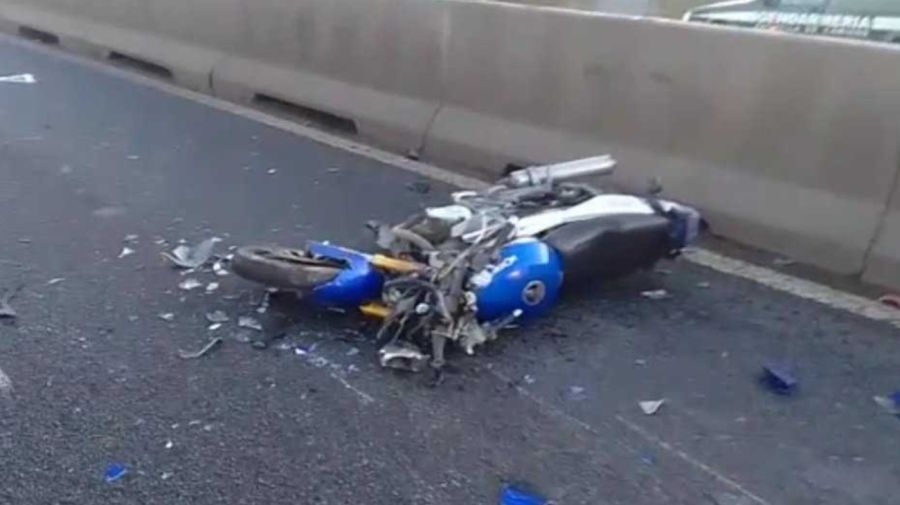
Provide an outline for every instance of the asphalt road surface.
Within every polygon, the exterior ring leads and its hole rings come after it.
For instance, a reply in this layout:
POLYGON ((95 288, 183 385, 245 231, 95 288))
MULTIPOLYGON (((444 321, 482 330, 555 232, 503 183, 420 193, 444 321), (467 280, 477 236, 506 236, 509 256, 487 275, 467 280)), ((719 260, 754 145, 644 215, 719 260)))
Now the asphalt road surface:
POLYGON ((0 84, 0 288, 25 287, 12 302, 19 317, 0 325, 0 503, 21 504, 493 504, 504 480, 527 481, 561 504, 685 505, 820 504, 897 504, 900 486, 900 420, 883 413, 871 398, 900 388, 900 341, 894 328, 683 262, 570 296, 554 315, 536 326, 519 330, 473 357, 454 355, 445 383, 432 390, 424 377, 379 370, 362 322, 353 316, 309 311, 290 298, 276 298, 264 315, 255 312, 263 291, 234 277, 202 272, 182 276, 159 257, 182 239, 192 244, 215 234, 222 254, 232 245, 260 242, 296 244, 315 237, 362 247, 370 242, 362 226, 368 219, 397 220, 423 205, 441 202, 450 188, 433 181, 425 196, 406 188, 421 177, 41 51, 0 40, 0 75, 33 73, 36 84, 0 84), (801 383, 789 398, 771 394, 756 381, 762 364, 770 360, 792 363, 801 383), (201 348, 212 335, 226 339, 221 347, 200 360, 181 360, 177 351, 201 348), (106 484, 103 472, 113 463, 127 465, 128 475, 106 484), (224 310, 231 321, 211 331, 205 313, 224 310), (665 398, 657 415, 643 415, 637 402, 665 398), (238 316, 257 316, 265 331, 237 328, 238 316), (639 294, 648 289, 667 289, 669 299, 651 300, 639 294), (256 349, 246 340, 278 336, 267 349, 256 349), (177 287, 190 277, 205 285, 190 292, 177 287))

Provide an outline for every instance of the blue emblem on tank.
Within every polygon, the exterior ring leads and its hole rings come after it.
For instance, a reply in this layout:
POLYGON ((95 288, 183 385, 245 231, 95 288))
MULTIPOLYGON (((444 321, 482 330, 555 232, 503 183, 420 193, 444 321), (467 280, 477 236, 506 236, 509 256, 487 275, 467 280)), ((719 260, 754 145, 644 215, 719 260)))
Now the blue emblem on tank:
POLYGON ((326 306, 355 307, 380 298, 384 279, 381 273, 371 266, 369 256, 363 253, 327 244, 314 242, 309 245, 309 251, 317 256, 344 262, 346 267, 337 277, 330 282, 320 285, 313 290, 313 295, 316 302, 326 306))
POLYGON ((522 311, 522 319, 532 318, 546 313, 558 300, 563 280, 563 270, 561 257, 557 251, 545 243, 535 239, 527 239, 511 243, 500 249, 500 260, 477 276, 488 279, 484 286, 476 290, 478 314, 478 319, 484 322, 499 320, 510 315, 518 309, 522 311))

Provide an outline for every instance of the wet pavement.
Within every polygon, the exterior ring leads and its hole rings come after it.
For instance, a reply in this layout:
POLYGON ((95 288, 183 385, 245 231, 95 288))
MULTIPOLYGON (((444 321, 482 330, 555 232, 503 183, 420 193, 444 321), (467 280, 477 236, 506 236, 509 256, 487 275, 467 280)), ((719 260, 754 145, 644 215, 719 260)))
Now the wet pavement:
POLYGON ((436 182, 425 196, 406 188, 420 177, 32 49, 0 41, 1 74, 34 73, 36 84, 0 84, 0 288, 25 287, 11 302, 19 317, 0 326, 0 503, 134 503, 493 504, 504 480, 526 480, 562 504, 891 504, 900 496, 900 419, 884 414, 871 398, 900 389, 900 340, 896 329, 683 262, 570 296, 553 316, 469 357, 455 354, 444 384, 430 389, 425 377, 379 370, 364 322, 354 316, 311 311, 288 297, 275 298, 265 314, 255 311, 264 291, 233 277, 202 272, 182 276, 159 256, 182 240, 192 244, 214 235, 223 238, 217 249, 253 242, 299 244, 312 237, 363 247, 371 243, 363 225, 368 219, 396 220, 424 205, 440 202, 451 189, 436 182), (775 395, 757 382, 763 363, 788 362, 800 381, 792 396, 775 395), (197 361, 179 359, 178 350, 196 350, 218 335, 223 345, 197 361), (129 473, 114 483, 104 483, 104 472, 114 463, 126 465, 129 473), (655 416, 642 414, 638 401, 666 399, 655 416), (205 314, 222 310, 230 319, 212 332, 205 314), (237 327, 239 316, 257 317, 265 331, 237 327), (670 297, 652 301, 640 292, 665 288, 670 297), (275 338, 265 350, 247 343, 264 335, 275 338), (177 286, 192 277, 204 286, 187 292, 177 286), (120 258, 124 246, 135 252, 120 258))

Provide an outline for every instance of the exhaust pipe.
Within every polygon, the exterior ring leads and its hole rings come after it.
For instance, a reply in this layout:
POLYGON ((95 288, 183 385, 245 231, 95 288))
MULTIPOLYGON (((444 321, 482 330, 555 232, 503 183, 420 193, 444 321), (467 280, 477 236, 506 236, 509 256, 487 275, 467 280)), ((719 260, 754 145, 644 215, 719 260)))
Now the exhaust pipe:
POLYGON ((600 156, 547 165, 535 166, 515 171, 509 174, 503 182, 507 187, 518 188, 541 185, 550 182, 559 181, 594 175, 598 176, 611 174, 615 170, 616 162, 609 154, 600 156))

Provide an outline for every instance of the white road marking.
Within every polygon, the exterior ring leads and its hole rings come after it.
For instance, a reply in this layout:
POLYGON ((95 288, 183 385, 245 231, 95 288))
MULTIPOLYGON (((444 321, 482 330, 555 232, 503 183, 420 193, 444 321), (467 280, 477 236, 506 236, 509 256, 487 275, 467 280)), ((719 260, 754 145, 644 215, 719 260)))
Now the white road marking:
POLYGON ((8 400, 12 398, 13 387, 11 379, 6 374, 1 368, 0 370, 0 396, 8 400))
POLYGON ((688 261, 726 274, 750 280, 775 290, 781 291, 805 299, 814 301, 832 308, 842 310, 866 318, 887 323, 900 329, 900 310, 887 307, 874 300, 837 290, 821 284, 798 278, 703 249, 690 249, 682 256, 688 261))
MULTIPOLYGON (((614 418, 629 430, 637 434, 647 441, 709 476, 729 488, 745 496, 759 505, 771 505, 771 503, 750 491, 743 485, 687 453, 681 450, 673 448, 670 444, 664 441, 635 424, 616 414, 614 418)), ((562 409, 539 397, 514 382, 504 374, 489 366, 486 368, 496 377, 507 384, 514 384, 514 389, 523 397, 536 404, 544 413, 563 420, 578 427, 603 441, 607 441, 608 437, 606 437, 590 424, 567 413, 562 409)), ((632 452, 639 453, 634 448, 626 444, 621 440, 617 440, 621 445, 632 452)))
POLYGON ((296 348, 295 353, 302 357, 308 364, 320 369, 328 369, 330 377, 337 381, 347 389, 355 394, 360 400, 364 404, 376 403, 375 398, 361 390, 349 382, 346 378, 349 367, 335 362, 324 356, 312 350, 307 350, 296 348))
MULTIPOLYGON (((62 59, 88 66, 98 71, 164 92, 190 100, 304 137, 328 146, 352 152, 387 165, 406 170, 454 186, 467 189, 487 188, 488 183, 479 179, 459 174, 425 163, 408 159, 396 154, 290 121, 272 116, 262 111, 182 88, 172 84, 72 54, 41 46, 31 42, 8 36, 0 36, 4 41, 62 59)), ((776 290, 810 300, 866 318, 887 323, 900 328, 900 311, 881 306, 878 302, 834 289, 818 283, 801 279, 703 249, 696 249, 684 256, 686 260, 723 273, 744 278, 776 290)))
POLYGON ((350 383, 343 377, 337 373, 331 371, 330 376, 336 380, 340 383, 347 389, 355 393, 364 404, 375 403, 375 399, 370 395, 362 391, 350 383))

